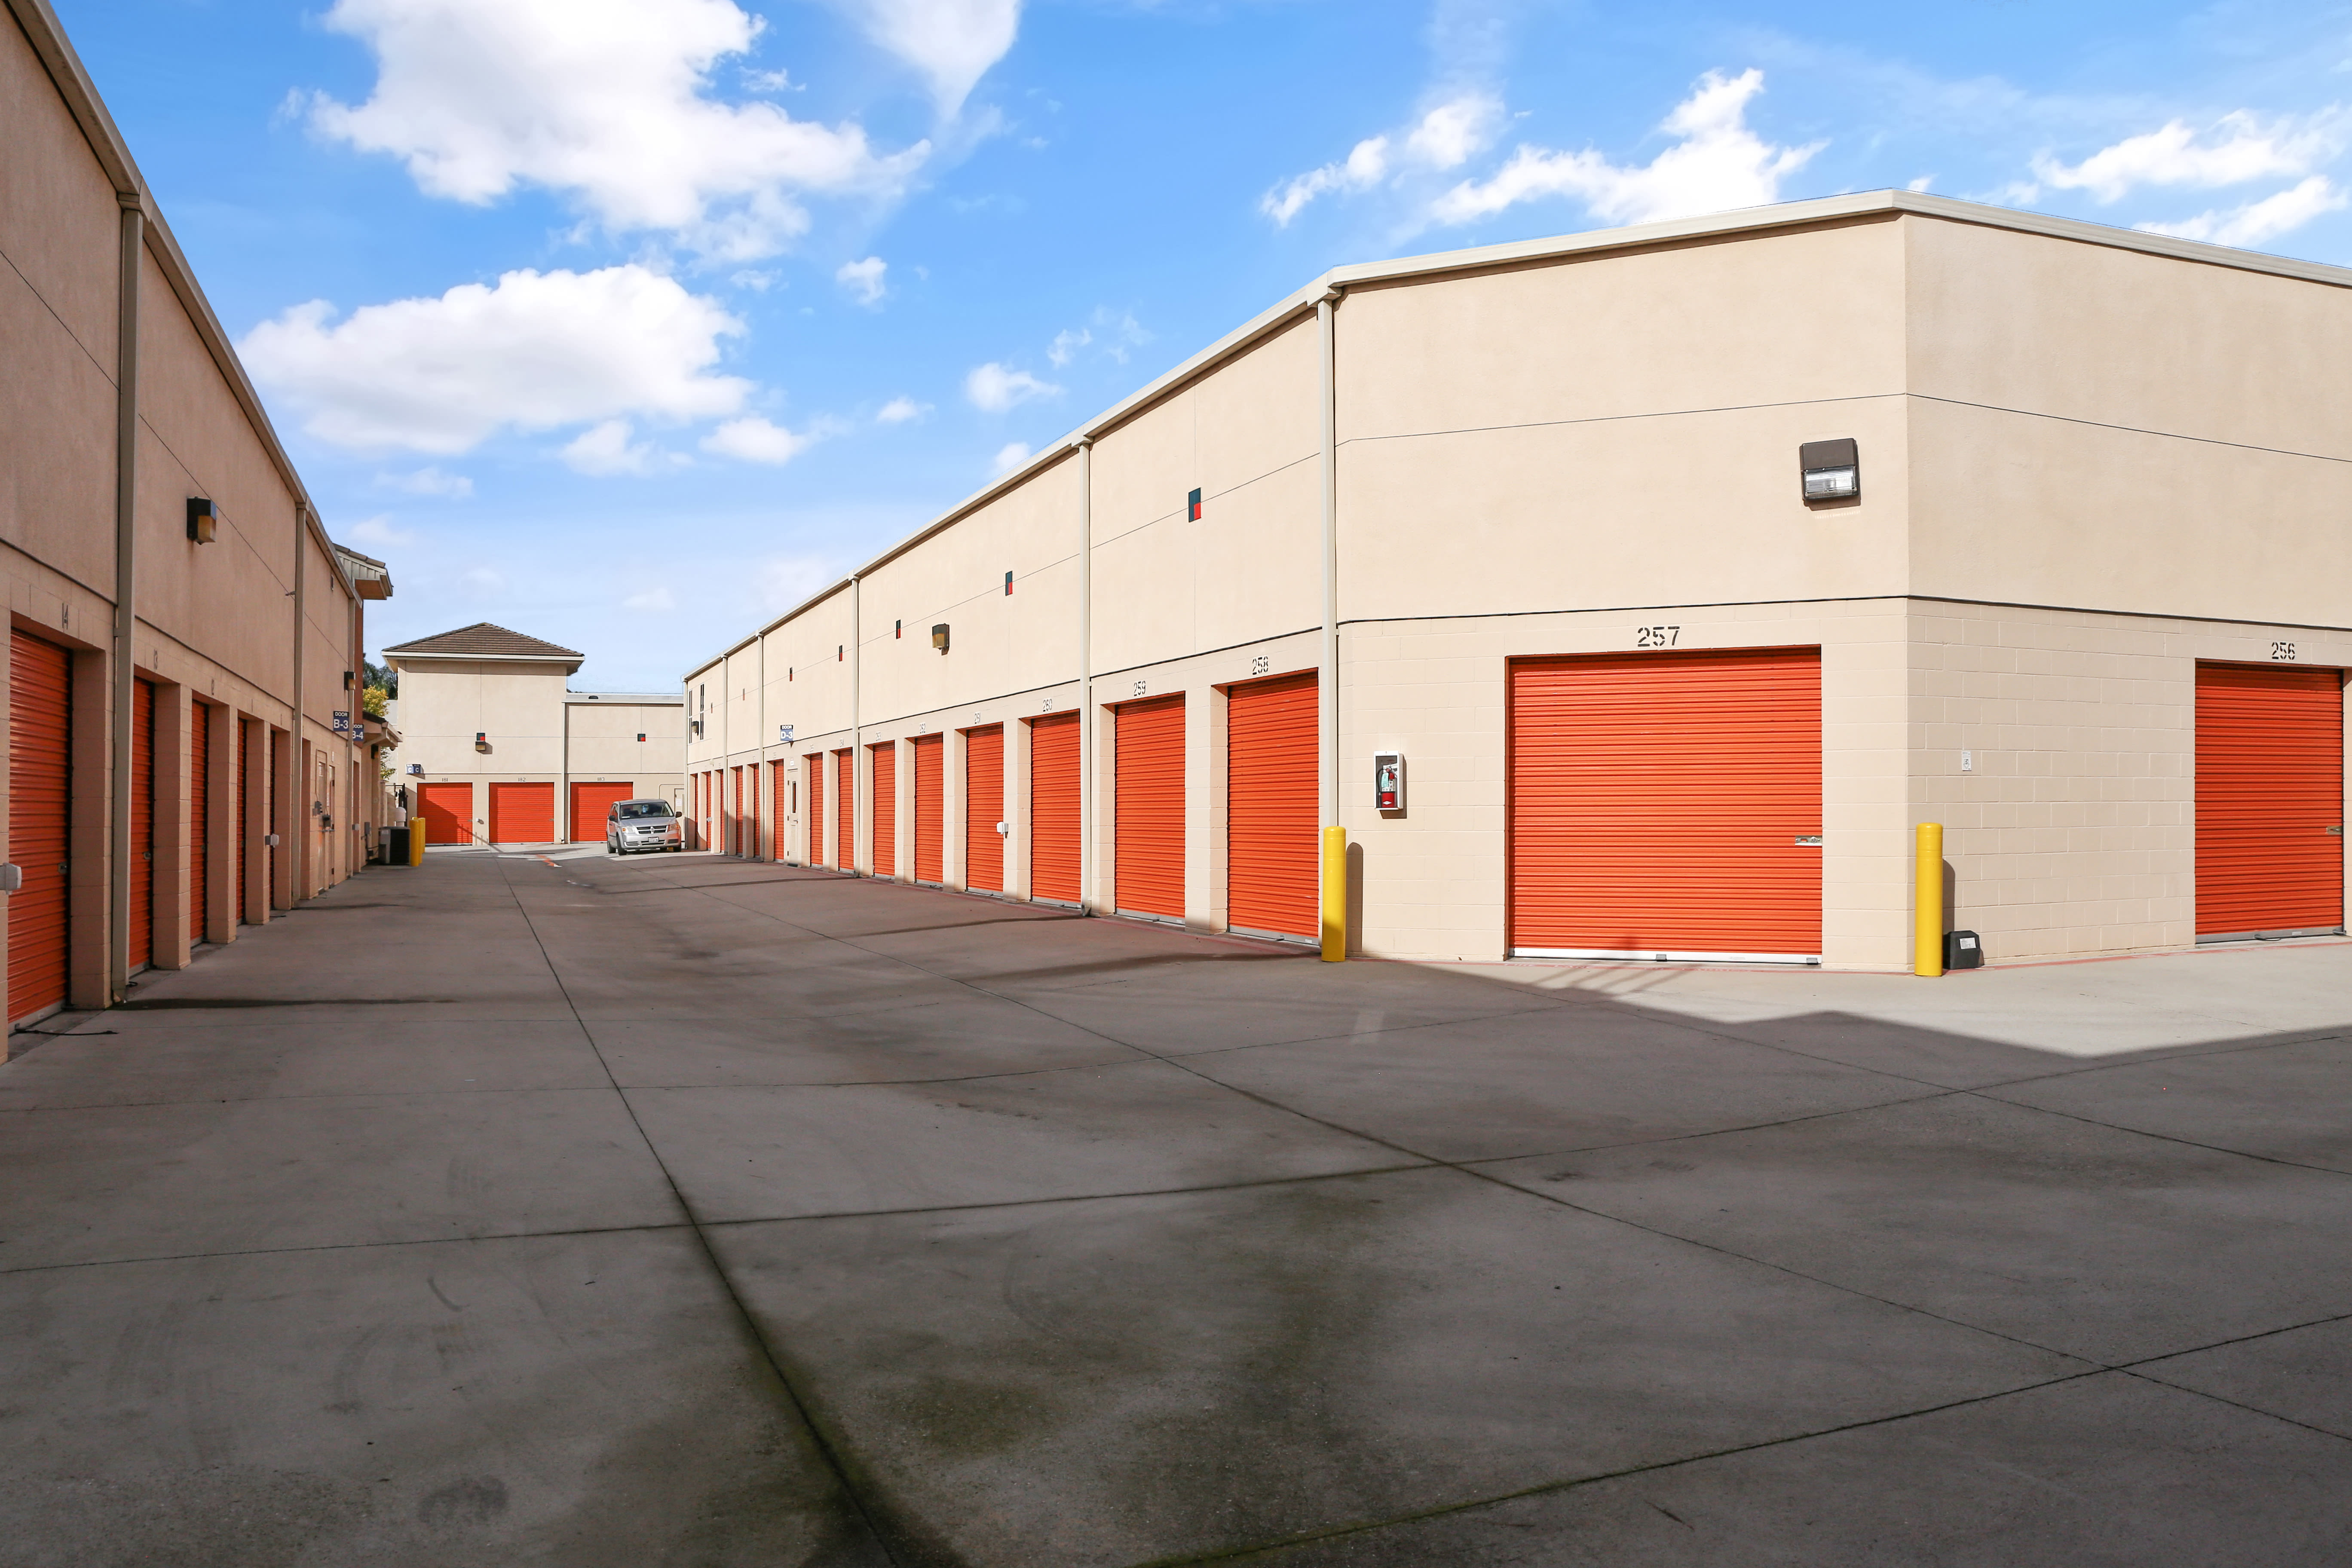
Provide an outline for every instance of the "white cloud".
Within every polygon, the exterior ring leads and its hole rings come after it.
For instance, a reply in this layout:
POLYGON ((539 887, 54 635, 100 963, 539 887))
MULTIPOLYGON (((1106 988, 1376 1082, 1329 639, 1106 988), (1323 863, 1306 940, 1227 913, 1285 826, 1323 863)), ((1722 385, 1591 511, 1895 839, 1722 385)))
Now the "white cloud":
POLYGON ((399 530, 392 524, 388 517, 380 515, 351 524, 341 531, 343 538, 358 543, 383 547, 403 547, 415 542, 415 536, 399 530))
POLYGON ((724 422, 701 442, 702 450, 751 463, 778 466, 788 462, 819 437, 813 432, 796 433, 756 415, 724 422))
POLYGON ((2145 231, 2242 247, 2255 247, 2294 229, 2325 213, 2346 208, 2348 195, 2325 175, 2314 174, 2290 188, 2227 211, 2213 210, 2175 224, 2146 223, 2137 226, 2145 231))
POLYGON ((464 453, 502 428, 539 430, 629 415, 688 419, 730 415, 740 406, 751 383, 713 373, 721 338, 744 329, 714 300, 690 294, 674 280, 631 263, 587 273, 514 271, 491 285, 464 284, 440 296, 367 306, 330 325, 333 309, 323 300, 295 307, 253 329, 238 346, 253 374, 304 412, 308 430, 331 444, 362 449, 402 447, 436 454, 464 453))
POLYGON ((1038 396, 1058 395, 1063 388, 1041 380, 1024 371, 1010 370, 993 361, 975 368, 966 377, 965 393, 971 405, 986 412, 1001 413, 1038 396))
POLYGON ((1328 193, 1370 189, 1384 177, 1388 169, 1388 137, 1376 136, 1359 142, 1344 161, 1328 163, 1294 178, 1261 197, 1260 211, 1284 227, 1311 201, 1328 193))
POLYGON ((994 456, 992 465, 992 475, 998 477, 1007 474, 1025 464, 1033 455, 1033 449, 1025 443, 1013 442, 1002 447, 994 456))
POLYGON ((869 257, 861 260, 845 263, 835 271, 835 281, 853 294, 860 304, 870 307, 877 305, 887 291, 885 278, 887 263, 878 257, 869 257))
POLYGON ((480 205, 530 182, 572 197, 611 231, 669 230, 703 253, 740 260, 772 253, 808 226, 799 195, 896 195, 930 153, 928 142, 887 156, 876 153, 859 125, 796 121, 771 101, 726 104, 708 95, 713 65, 751 50, 763 25, 730 0, 337 0, 324 17, 329 28, 362 39, 378 58, 374 92, 357 107, 316 96, 310 119, 317 132, 363 151, 397 155, 426 194, 480 205))
POLYGON ((1142 327, 1130 310, 1114 312, 1108 306, 1096 308, 1087 324, 1059 331, 1047 346, 1046 358, 1057 368, 1066 368, 1076 360, 1082 351, 1091 346, 1101 355, 1123 365, 1133 350, 1152 342, 1152 332, 1142 327))
POLYGON ((676 609, 676 600, 671 591, 666 586, 656 586, 625 597, 621 602, 623 608, 642 613, 660 613, 676 609))
POLYGON ((446 474, 436 467, 427 467, 406 474, 378 474, 376 481, 379 486, 397 489, 413 494, 450 499, 466 499, 473 494, 473 482, 467 476, 446 474))
POLYGON ((2352 136, 2352 110, 2336 105, 2307 117, 2284 117, 2267 123, 2242 110, 2225 115, 2204 133, 2177 118, 2158 130, 2120 141, 2070 166, 2043 154, 2033 159, 2033 170, 2040 184, 2057 189, 2083 189, 2103 204, 2114 203, 2139 185, 2180 185, 2210 189, 2270 177, 2302 175, 2340 153, 2352 136))
POLYGON ((763 293, 779 281, 779 274, 772 269, 744 268, 730 274, 729 280, 731 285, 763 293))
POLYGON ((877 43, 916 67, 928 78, 941 114, 955 116, 982 76, 1011 49, 1017 33, 1021 0, 864 0, 860 6, 868 32, 877 43))
POLYGON ((460 581, 478 595, 495 595, 504 594, 508 586, 506 578, 496 570, 486 566, 478 566, 465 571, 460 581))
POLYGON ((1066 367, 1076 356, 1077 351, 1092 342, 1092 332, 1085 328, 1066 330, 1057 333, 1046 351, 1049 362, 1058 368, 1066 367))
POLYGON ((1367 191, 1399 173, 1415 169, 1443 171, 1454 168, 1489 145, 1505 111, 1501 101, 1484 92, 1463 93, 1428 110, 1408 129, 1360 141, 1346 158, 1292 178, 1261 197, 1260 211, 1284 227, 1306 206, 1322 195, 1367 191))
POLYGON ((1762 71, 1751 68, 1734 78, 1711 70, 1700 79, 1693 93, 1663 121, 1661 130, 1680 139, 1645 166, 1619 166, 1593 149, 1567 153, 1525 144, 1486 182, 1464 182, 1440 198, 1431 215, 1440 222, 1457 225, 1492 215, 1521 202, 1556 195, 1579 197, 1594 216, 1612 223, 1637 224, 1771 203, 1779 198, 1780 181, 1802 167, 1826 142, 1783 148, 1765 142, 1745 124, 1745 106, 1764 87, 1762 71))
POLYGON ((919 404, 910 397, 902 395, 887 402, 877 412, 875 418, 878 424, 894 425, 916 420, 929 410, 928 405, 919 404))
POLYGON ((562 448, 561 455, 567 465, 581 474, 597 477, 626 475, 643 476, 652 472, 659 456, 648 443, 632 443, 632 427, 627 420, 615 418, 595 425, 562 448))

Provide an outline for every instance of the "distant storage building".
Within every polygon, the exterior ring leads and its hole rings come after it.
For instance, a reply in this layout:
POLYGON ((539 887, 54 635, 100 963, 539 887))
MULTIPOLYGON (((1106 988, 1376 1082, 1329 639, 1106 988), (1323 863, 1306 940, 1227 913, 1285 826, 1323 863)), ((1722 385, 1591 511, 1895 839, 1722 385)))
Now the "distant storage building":
POLYGON ((674 694, 581 693, 565 689, 584 658, 581 653, 486 622, 386 648, 383 657, 400 673, 396 719, 402 740, 394 759, 431 844, 602 843, 606 813, 613 801, 633 798, 681 799, 684 745, 681 698, 674 694))
POLYGON ((8 0, 0 36, 0 566, 11 617, 5 657, 5 952, 6 1016, 12 1026, 121 1000, 142 968, 183 968, 203 943, 220 943, 342 880, 365 860, 383 816, 361 706, 364 601, 392 593, 386 567, 332 544, 211 307, 56 17, 41 0, 8 0))
POLYGON ((2344 926, 2344 678, 2352 647, 2352 271, 1892 191, 1333 270, 688 678, 691 802, 706 839, 727 850, 1221 930, 1303 937, 1316 931, 1318 826, 1349 831, 1352 941, 1364 953, 1416 959, 1613 957, 1908 966, 1913 826, 1947 824, 1948 925, 1979 930, 1994 960, 2145 951, 2344 926))

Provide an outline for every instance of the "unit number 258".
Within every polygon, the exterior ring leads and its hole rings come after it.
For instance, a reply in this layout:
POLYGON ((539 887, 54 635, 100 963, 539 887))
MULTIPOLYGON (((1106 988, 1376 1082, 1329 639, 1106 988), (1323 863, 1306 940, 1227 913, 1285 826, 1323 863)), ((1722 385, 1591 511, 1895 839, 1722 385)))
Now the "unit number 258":
POLYGON ((1644 648, 1674 647, 1678 639, 1680 626, 1645 626, 1637 628, 1636 647, 1644 648))

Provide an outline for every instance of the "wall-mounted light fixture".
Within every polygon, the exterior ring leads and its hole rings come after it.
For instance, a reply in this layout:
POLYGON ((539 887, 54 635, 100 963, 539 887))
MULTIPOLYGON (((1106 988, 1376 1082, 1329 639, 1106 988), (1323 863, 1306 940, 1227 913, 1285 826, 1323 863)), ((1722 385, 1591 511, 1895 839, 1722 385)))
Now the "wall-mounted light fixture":
POLYGON ((1193 489, 1188 493, 1187 507, 1187 521, 1198 521, 1202 520, 1203 513, 1202 492, 1202 489, 1193 489))
POLYGON ((1832 501, 1857 499, 1859 494, 1858 446, 1853 438, 1801 443, 1800 450, 1802 498, 1807 502, 1832 501))
POLYGON ((348 690, 352 689, 354 678, 354 672, 347 669, 342 672, 342 682, 343 689, 348 690))
POLYGON ((643 732, 637 732, 635 738, 638 742, 646 742, 647 739, 646 733, 643 732))
POLYGON ((213 543, 216 537, 220 513, 217 503, 207 498, 191 497, 186 501, 186 532, 188 540, 202 544, 213 543))
POLYGON ((903 620, 894 620, 894 639, 903 639, 903 620))
POLYGON ((948 623, 939 623, 931 626, 931 637, 932 645, 936 650, 943 655, 949 651, 950 642, 950 627, 948 623))
POLYGON ((407 772, 413 776, 420 776, 424 774, 425 769, 423 764, 414 763, 408 765, 407 772))
POLYGON ((836 657, 836 662, 843 662, 845 658, 845 645, 837 645, 836 657))
POLYGON ((477 732, 474 741, 474 749, 478 752, 488 753, 492 750, 486 732, 477 732))
POLYGON ((1003 591, 1005 596, 1011 596, 1013 592, 1014 573, 1008 571, 1004 574, 1003 591))

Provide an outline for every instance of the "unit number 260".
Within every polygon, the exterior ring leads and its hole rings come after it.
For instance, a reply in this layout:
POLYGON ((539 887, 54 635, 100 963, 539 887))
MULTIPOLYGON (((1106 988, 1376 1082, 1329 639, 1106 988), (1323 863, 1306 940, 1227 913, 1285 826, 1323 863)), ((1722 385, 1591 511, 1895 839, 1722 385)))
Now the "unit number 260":
POLYGON ((1677 642, 1680 629, 1679 626, 1645 626, 1637 628, 1636 647, 1644 648, 1674 647, 1677 642))

